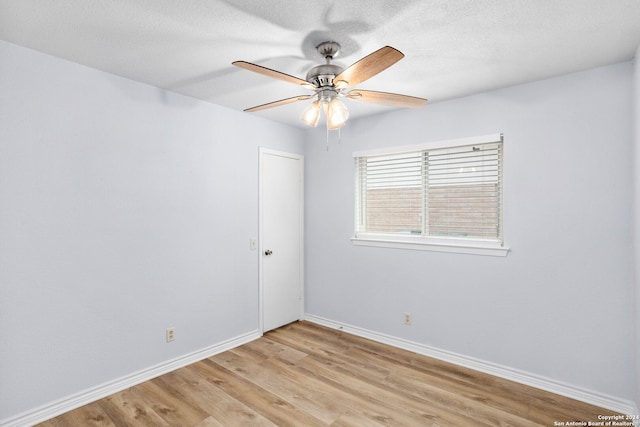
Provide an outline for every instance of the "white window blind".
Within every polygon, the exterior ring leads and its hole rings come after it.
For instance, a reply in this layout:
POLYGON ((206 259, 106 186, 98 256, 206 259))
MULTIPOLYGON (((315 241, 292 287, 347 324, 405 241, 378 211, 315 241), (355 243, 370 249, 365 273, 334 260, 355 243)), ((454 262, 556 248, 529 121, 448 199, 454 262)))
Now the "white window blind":
POLYGON ((422 153, 417 152, 394 155, 363 157, 357 159, 358 165, 359 195, 359 232, 372 232, 414 234, 422 234, 423 202, 423 178, 424 162, 422 153))
POLYGON ((356 209, 356 237, 365 234, 380 234, 426 238, 470 239, 502 242, 502 141, 496 142, 423 149, 399 153, 366 155, 356 157, 357 204, 356 209))

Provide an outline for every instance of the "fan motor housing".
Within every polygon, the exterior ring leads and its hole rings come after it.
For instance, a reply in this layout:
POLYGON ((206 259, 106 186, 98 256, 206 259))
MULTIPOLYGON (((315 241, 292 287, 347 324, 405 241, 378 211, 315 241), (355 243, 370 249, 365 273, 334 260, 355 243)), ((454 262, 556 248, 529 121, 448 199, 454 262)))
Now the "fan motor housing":
POLYGON ((343 71, 342 67, 332 64, 324 64, 313 67, 309 71, 306 77, 306 81, 318 87, 333 86, 333 80, 335 76, 339 74, 343 71))

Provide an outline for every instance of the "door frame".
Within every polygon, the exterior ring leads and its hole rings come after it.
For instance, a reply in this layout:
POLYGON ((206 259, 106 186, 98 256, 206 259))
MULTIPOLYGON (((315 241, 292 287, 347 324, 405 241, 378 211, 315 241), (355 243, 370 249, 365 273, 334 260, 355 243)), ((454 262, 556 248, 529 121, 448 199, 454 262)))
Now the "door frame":
POLYGON ((299 215, 300 221, 299 238, 300 260, 299 271, 300 295, 299 320, 303 320, 304 308, 304 156, 300 154, 276 150, 263 147, 259 147, 259 173, 258 210, 259 222, 258 239, 259 261, 259 315, 260 333, 264 335, 264 279, 263 268, 265 245, 264 246, 263 235, 264 226, 263 219, 263 173, 264 169, 263 162, 265 155, 280 156, 294 159, 300 161, 300 198, 299 215))

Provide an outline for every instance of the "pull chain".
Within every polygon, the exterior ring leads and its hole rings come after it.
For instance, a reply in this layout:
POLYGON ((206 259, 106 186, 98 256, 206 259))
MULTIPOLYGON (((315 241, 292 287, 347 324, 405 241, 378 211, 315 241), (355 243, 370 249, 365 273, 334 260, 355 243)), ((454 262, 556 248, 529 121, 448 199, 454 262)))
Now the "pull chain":
MULTIPOLYGON (((326 150, 328 153, 329 149, 329 130, 327 127, 326 132, 326 150)), ((338 131, 338 145, 342 144, 341 143, 341 128, 339 128, 338 131)))
POLYGON ((327 126, 326 133, 326 150, 328 153, 329 149, 329 130, 327 126))

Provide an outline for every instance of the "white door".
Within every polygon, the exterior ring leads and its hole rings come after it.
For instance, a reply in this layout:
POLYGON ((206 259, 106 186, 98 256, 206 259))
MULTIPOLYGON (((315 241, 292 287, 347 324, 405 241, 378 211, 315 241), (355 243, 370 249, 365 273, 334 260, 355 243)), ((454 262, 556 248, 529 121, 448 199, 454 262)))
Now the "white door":
POLYGON ((302 318, 303 302, 302 298, 303 258, 303 156, 260 148, 260 275, 262 331, 265 332, 302 318))

